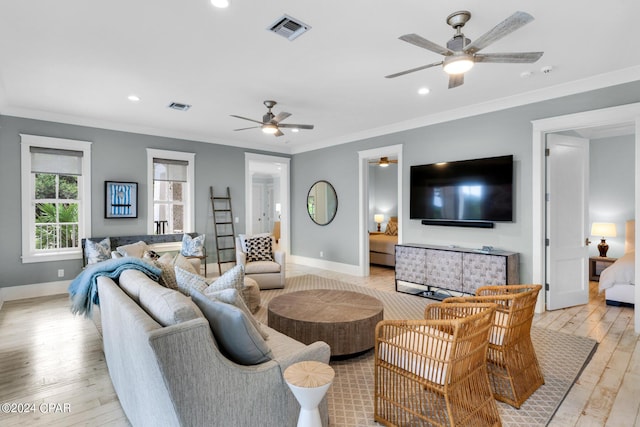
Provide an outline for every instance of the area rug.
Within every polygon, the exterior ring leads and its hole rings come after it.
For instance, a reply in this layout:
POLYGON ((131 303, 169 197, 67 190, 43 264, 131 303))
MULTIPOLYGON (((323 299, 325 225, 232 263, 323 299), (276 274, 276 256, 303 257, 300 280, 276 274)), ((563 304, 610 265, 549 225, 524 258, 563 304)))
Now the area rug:
MULTIPOLYGON (((508 405, 498 402, 498 408, 504 426, 546 426, 595 351, 597 344, 594 340, 540 328, 532 327, 532 339, 546 383, 538 389, 518 410, 508 405)), ((373 349, 354 357, 330 361, 337 375, 327 395, 329 408, 330 422, 331 427, 354 427, 379 426, 373 421, 374 358, 373 349)), ((289 292, 319 288, 356 291, 376 297, 384 303, 384 319, 415 319, 422 318, 424 307, 435 301, 424 298, 396 292, 380 291, 363 286, 355 285, 314 275, 305 275, 288 278, 284 289, 261 291, 262 305, 256 315, 259 320, 266 323, 268 302, 274 297, 289 292)))

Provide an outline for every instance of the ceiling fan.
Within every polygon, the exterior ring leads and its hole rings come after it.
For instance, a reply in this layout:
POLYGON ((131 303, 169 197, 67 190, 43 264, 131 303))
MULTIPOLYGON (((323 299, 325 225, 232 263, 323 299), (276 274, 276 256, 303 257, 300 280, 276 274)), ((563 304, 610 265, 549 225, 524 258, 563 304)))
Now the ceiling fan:
POLYGON ((445 47, 430 41, 416 34, 408 34, 398 37, 404 41, 439 54, 446 57, 441 61, 386 76, 386 78, 393 78, 432 67, 442 65, 444 70, 449 76, 449 89, 457 87, 464 83, 464 73, 473 67, 474 63, 532 63, 536 61, 542 56, 544 52, 528 52, 490 53, 482 54, 478 52, 493 43, 530 22, 534 19, 529 13, 519 11, 510 16, 480 37, 472 42, 460 31, 471 17, 471 13, 467 11, 458 11, 449 15, 446 20, 447 24, 455 29, 455 34, 447 43, 445 47))
POLYGON ((378 160, 372 160, 368 162, 371 164, 375 164, 381 167, 388 167, 390 163, 391 164, 397 164, 399 160, 391 159, 387 158, 389 157, 382 157, 378 160))
POLYGON ((292 114, 285 112, 281 112, 276 115, 273 114, 272 109, 278 102, 271 100, 267 100, 263 103, 268 109, 267 113, 263 116, 262 121, 252 119, 236 115, 230 115, 233 117, 238 118, 256 123, 257 123, 261 126, 254 126, 245 128, 235 129, 233 131, 238 131, 257 128, 261 128, 264 133, 275 135, 277 137, 284 135, 280 129, 281 128, 289 128, 295 131, 302 129, 313 129, 315 125, 295 124, 285 124, 279 123, 289 117, 292 114))

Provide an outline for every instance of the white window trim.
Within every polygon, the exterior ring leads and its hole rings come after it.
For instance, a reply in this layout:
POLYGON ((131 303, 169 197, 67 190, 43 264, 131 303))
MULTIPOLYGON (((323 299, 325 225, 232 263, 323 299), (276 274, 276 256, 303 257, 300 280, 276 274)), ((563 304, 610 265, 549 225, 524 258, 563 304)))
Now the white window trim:
POLYGON ((195 153, 182 152, 147 148, 147 188, 148 186, 147 196, 148 200, 147 207, 148 216, 147 221, 147 234, 154 234, 155 230, 153 222, 154 204, 153 195, 153 158, 159 158, 173 160, 179 160, 188 162, 187 170, 188 182, 188 191, 189 203, 185 204, 185 218, 184 233, 194 232, 195 224, 195 153))
POLYGON ((62 252, 37 253, 32 249, 35 245, 34 239, 35 233, 35 223, 27 219, 27 215, 32 215, 32 193, 31 158, 30 147, 32 146, 79 151, 83 151, 82 164, 82 181, 78 189, 81 209, 79 211, 79 240, 89 235, 91 228, 91 142, 47 137, 25 134, 20 134, 21 140, 21 188, 22 228, 22 254, 21 258, 23 263, 30 263, 82 259, 82 251, 80 247, 72 251, 66 250, 62 252))

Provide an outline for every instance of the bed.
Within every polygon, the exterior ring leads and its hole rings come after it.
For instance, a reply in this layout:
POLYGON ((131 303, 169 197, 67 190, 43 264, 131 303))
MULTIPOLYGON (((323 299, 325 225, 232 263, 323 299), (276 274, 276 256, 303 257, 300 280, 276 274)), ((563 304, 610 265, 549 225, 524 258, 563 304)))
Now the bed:
POLYGON ((633 305, 635 301, 635 221, 631 220, 626 222, 625 231, 625 254, 611 265, 602 271, 599 280, 599 292, 605 292, 605 297, 607 305, 633 305))
POLYGON ((372 264, 395 267, 395 246, 398 242, 397 229, 397 217, 391 217, 387 225, 384 233, 369 233, 370 264, 372 264))

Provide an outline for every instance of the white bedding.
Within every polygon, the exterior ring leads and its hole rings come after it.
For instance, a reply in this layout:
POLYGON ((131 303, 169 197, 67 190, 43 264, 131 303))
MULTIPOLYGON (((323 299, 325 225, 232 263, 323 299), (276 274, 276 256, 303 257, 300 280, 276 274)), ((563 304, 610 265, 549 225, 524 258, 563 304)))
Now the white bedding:
POLYGON ((635 252, 633 251, 625 254, 611 265, 602 271, 599 280, 599 291, 601 292, 618 284, 629 285, 634 285, 634 274, 635 252))

